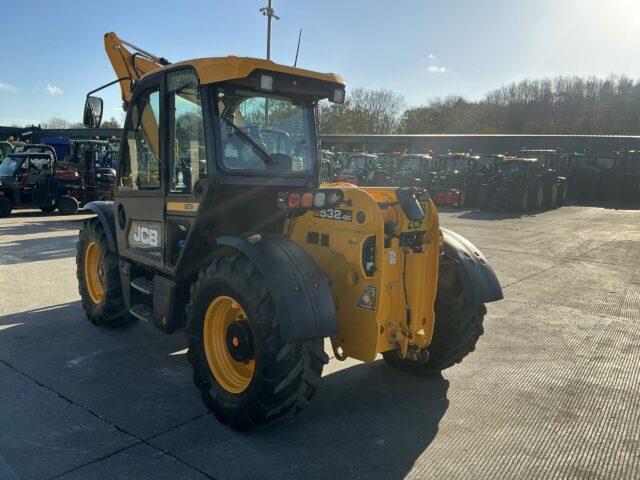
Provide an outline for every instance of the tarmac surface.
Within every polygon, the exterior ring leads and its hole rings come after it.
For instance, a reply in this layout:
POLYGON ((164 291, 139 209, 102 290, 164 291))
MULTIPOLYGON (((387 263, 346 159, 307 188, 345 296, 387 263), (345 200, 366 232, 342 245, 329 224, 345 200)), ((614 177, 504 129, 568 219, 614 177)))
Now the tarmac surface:
POLYGON ((75 270, 75 242, 83 216, 63 217, 23 211, 0 221, 0 479, 112 479, 116 478, 185 479, 273 479, 328 478, 332 479, 513 478, 640 478, 640 205, 579 205, 527 216, 454 210, 441 213, 441 224, 467 237, 481 249, 495 269, 504 288, 505 300, 488 305, 484 334, 473 354, 441 375, 418 378, 389 369, 381 360, 370 364, 332 359, 325 370, 323 386, 310 407, 292 420, 250 433, 237 433, 218 423, 203 405, 192 381, 182 332, 169 336, 142 322, 112 330, 91 326, 80 307, 75 270))

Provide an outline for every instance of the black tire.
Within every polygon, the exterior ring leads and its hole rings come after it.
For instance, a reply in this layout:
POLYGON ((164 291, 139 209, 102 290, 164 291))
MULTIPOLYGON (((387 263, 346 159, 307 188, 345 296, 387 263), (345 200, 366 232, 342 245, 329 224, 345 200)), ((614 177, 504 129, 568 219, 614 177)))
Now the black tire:
POLYGON ((481 184, 479 187, 477 197, 477 204, 480 209, 484 211, 488 209, 490 197, 489 192, 489 184, 481 184))
POLYGON ((514 196, 514 210, 518 212, 525 212, 529 210, 529 195, 527 189, 517 192, 520 194, 514 196))
POLYGON ((438 289, 435 306, 436 320, 431 344, 427 348, 429 355, 429 360, 425 363, 401 358, 397 350, 393 350, 383 353, 383 357, 387 364, 404 371, 423 375, 435 373, 443 370, 461 362, 468 354, 474 351, 478 340, 484 331, 483 324, 486 308, 484 304, 473 304, 468 301, 468 296, 454 262, 445 258, 441 263, 438 284, 438 289))
POLYGON ((73 197, 67 195, 59 197, 56 203, 56 207, 61 215, 73 215, 77 213, 79 209, 79 202, 73 197))
POLYGON ((559 190, 557 206, 559 207, 565 205, 567 200, 568 194, 568 184, 566 181, 562 181, 559 185, 559 190))
POLYGON ((49 206, 41 207, 40 210, 44 213, 52 213, 54 210, 55 212, 56 206, 54 205, 49 206))
POLYGON ((0 197, 0 218, 5 218, 10 216, 12 211, 12 207, 13 207, 12 203, 8 198, 1 196, 0 197))
POLYGON ((286 343, 282 342, 278 321, 271 295, 263 279, 255 267, 244 255, 234 255, 218 259, 202 270, 191 288, 190 301, 186 309, 189 350, 188 359, 192 365, 194 383, 200 389, 203 401, 219 420, 237 430, 248 430, 265 425, 297 413, 307 406, 318 389, 324 364, 328 363, 328 357, 324 351, 322 338, 286 343), (240 304, 246 313, 253 339, 255 364, 253 374, 247 387, 239 393, 230 393, 217 381, 207 361, 203 337, 205 314, 210 303, 221 295, 230 296, 240 304))
POLYGON ((546 191, 545 208, 555 208, 558 206, 558 202, 560 197, 560 188, 557 180, 556 180, 548 184, 546 191))
POLYGON ((83 308, 89 320, 97 326, 117 326, 130 322, 131 318, 128 314, 124 301, 119 271, 118 256, 108 248, 106 233, 99 219, 93 218, 86 221, 79 233, 76 259, 78 286, 83 308), (86 250, 91 243, 95 243, 99 248, 104 273, 103 277, 104 297, 101 302, 95 303, 89 294, 85 277, 85 264, 86 250))
POLYGON ((546 197, 545 192, 544 186, 542 182, 538 182, 534 188, 532 192, 532 196, 529 202, 532 206, 534 210, 542 210, 544 205, 545 197, 546 197))

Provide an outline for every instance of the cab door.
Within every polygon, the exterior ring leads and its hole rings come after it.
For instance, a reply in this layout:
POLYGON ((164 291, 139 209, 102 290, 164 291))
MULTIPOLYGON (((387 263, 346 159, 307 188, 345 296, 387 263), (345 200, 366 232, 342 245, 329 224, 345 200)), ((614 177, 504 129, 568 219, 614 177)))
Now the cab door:
POLYGON ((165 181, 166 199, 165 243, 166 253, 165 258, 167 270, 173 271, 177 269, 195 222, 208 186, 208 173, 203 110, 203 99, 196 71, 190 68, 168 71, 166 78, 167 91, 166 96, 167 154, 167 173, 165 181))
POLYGON ((118 246, 120 254, 137 262, 160 268, 164 265, 164 196, 163 167, 165 163, 165 148, 161 140, 164 136, 163 122, 165 114, 163 110, 164 94, 164 74, 157 74, 139 83, 128 110, 119 164, 119 179, 114 197, 118 246))

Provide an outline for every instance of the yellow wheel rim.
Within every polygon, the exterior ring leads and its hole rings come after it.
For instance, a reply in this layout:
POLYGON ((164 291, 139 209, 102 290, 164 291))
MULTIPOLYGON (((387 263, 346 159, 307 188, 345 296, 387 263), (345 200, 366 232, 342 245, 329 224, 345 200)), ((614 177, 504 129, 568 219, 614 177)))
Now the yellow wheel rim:
POLYGON ((227 345, 227 331, 230 325, 236 321, 246 320, 247 316, 243 308, 232 298, 228 296, 219 296, 210 303, 205 314, 204 325, 204 347, 209 367, 218 383, 227 391, 233 394, 242 393, 251 383, 255 367, 255 360, 251 359, 244 362, 237 361, 231 354, 227 345))
POLYGON ((99 246, 95 242, 91 242, 88 246, 85 252, 84 265, 84 274, 87 290, 92 301, 95 305, 101 303, 104 297, 104 268, 101 259, 101 254, 99 246))

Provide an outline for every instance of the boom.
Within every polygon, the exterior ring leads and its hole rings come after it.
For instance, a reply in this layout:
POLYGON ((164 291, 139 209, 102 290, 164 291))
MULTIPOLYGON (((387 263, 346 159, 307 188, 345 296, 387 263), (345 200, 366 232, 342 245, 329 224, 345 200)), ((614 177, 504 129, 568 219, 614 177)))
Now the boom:
POLYGON ((128 104, 133 93, 133 84, 137 81, 144 75, 157 69, 170 64, 170 62, 162 57, 158 57, 127 42, 119 37, 114 32, 108 32, 104 37, 105 49, 120 83, 122 98, 125 105, 128 104), (133 52, 128 49, 127 47, 131 48, 133 52))

